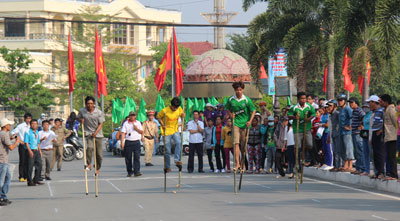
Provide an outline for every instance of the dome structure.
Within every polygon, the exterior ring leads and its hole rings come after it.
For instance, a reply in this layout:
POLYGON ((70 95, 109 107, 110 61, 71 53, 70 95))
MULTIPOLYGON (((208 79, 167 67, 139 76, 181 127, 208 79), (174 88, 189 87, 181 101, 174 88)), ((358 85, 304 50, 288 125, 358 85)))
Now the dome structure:
POLYGON ((251 82, 251 77, 249 67, 247 62, 244 58, 237 54, 231 51, 223 49, 217 49, 206 52, 195 59, 185 70, 184 82, 231 82, 238 81, 251 82))

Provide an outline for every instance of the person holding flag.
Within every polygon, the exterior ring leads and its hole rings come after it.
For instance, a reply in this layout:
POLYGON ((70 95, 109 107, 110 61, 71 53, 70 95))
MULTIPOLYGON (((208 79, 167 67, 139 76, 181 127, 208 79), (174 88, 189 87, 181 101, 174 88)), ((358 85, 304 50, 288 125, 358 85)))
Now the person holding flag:
MULTIPOLYGON (((247 138, 246 135, 246 129, 250 127, 253 120, 256 112, 255 107, 251 99, 242 93, 244 92, 245 84, 241 81, 232 83, 235 94, 229 98, 226 105, 226 109, 231 118, 234 120, 233 128, 234 136, 234 149, 236 158, 235 160, 236 164, 234 171, 238 169, 240 165, 239 162, 239 151, 240 153, 239 145, 241 148, 245 148, 245 143, 247 138)), ((242 164, 241 168, 242 170, 244 166, 242 164)))
POLYGON ((161 134, 164 136, 166 141, 164 145, 165 146, 166 172, 171 172, 170 163, 170 159, 172 140, 174 140, 175 145, 174 162, 178 168, 182 166, 182 162, 180 158, 180 149, 181 139, 180 134, 178 130, 178 124, 179 118, 185 119, 185 115, 182 108, 180 107, 181 101, 178 97, 174 97, 171 101, 171 105, 163 109, 158 113, 157 118, 161 126, 162 132, 161 134))

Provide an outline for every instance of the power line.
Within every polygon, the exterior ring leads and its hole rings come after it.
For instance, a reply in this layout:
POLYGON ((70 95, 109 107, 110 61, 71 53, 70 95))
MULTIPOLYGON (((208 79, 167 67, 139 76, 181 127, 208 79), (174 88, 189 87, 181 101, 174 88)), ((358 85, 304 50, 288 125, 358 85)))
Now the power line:
POLYGON ((160 26, 169 27, 173 26, 178 27, 217 27, 238 28, 248 28, 248 25, 243 24, 233 25, 227 24, 223 25, 219 24, 188 24, 166 23, 144 23, 130 22, 108 21, 87 21, 77 20, 71 21, 73 20, 57 19, 51 19, 36 17, 32 17, 28 18, 24 17, 0 17, 1 18, 8 19, 16 21, 15 20, 28 23, 33 23, 54 22, 67 22, 71 23, 88 24, 94 24, 123 25, 127 25, 148 26, 160 26))

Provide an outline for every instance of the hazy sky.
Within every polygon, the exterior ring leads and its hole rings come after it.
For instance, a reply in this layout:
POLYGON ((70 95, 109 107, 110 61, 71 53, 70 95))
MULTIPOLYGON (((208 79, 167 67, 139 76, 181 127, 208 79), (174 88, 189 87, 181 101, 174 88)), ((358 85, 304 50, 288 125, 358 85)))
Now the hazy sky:
MULTIPOLYGON (((213 0, 138 0, 144 5, 153 7, 178 10, 182 12, 182 23, 197 24, 208 24, 208 22, 199 14, 203 12, 213 12, 213 0)), ((267 4, 265 3, 258 3, 253 6, 246 12, 243 11, 242 6, 242 0, 226 0, 226 11, 233 12, 238 12, 238 15, 229 24, 247 24, 256 16, 266 10, 267 4)), ((178 41, 182 42, 193 41, 207 41, 213 42, 213 28, 208 28, 193 27, 189 28, 178 28, 176 29, 178 41)), ((242 33, 246 32, 246 29, 232 28, 226 28, 226 33, 242 33)))

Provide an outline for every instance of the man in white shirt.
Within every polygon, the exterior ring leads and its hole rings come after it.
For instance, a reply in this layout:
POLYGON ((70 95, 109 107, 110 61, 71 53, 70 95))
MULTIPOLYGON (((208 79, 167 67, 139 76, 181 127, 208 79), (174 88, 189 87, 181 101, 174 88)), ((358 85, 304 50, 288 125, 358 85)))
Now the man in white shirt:
POLYGON ((198 172, 200 173, 204 173, 203 168, 203 137, 204 123, 201 121, 199 121, 199 111, 195 110, 194 112, 193 110, 193 120, 188 123, 188 128, 186 129, 190 132, 189 141, 189 152, 188 165, 187 170, 188 168, 188 173, 193 173, 194 167, 194 158, 195 152, 197 152, 198 160, 198 172))
POLYGON ((123 125, 121 131, 122 132, 121 137, 121 147, 124 152, 125 157, 125 161, 128 174, 127 177, 131 177, 133 173, 135 177, 141 176, 140 169, 140 146, 141 148, 140 141, 142 137, 143 131, 142 126, 140 122, 136 120, 136 114, 133 110, 129 114, 129 118, 123 125), (132 165, 132 153, 134 158, 132 165))
POLYGON ((53 142, 56 142, 56 135, 53 131, 49 130, 50 124, 48 120, 43 120, 42 122, 42 126, 43 130, 39 131, 40 143, 40 147, 42 154, 42 166, 41 177, 47 180, 51 180, 50 176, 50 172, 52 167, 53 153, 53 142))
POLYGON ((19 181, 22 182, 26 182, 27 180, 28 167, 27 166, 26 150, 24 146, 24 139, 25 133, 29 131, 30 127, 30 123, 32 119, 32 115, 30 113, 26 113, 24 116, 24 122, 18 125, 12 132, 13 136, 14 134, 18 136, 22 142, 20 143, 18 147, 19 157, 19 181))

